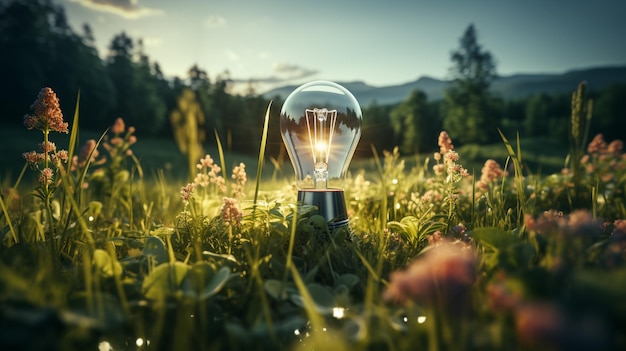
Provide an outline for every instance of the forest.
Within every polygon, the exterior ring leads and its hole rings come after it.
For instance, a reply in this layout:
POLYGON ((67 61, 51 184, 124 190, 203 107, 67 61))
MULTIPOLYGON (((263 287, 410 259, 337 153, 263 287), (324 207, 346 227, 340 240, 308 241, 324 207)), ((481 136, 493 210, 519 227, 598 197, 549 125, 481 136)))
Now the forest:
MULTIPOLYGON (((0 5, 0 73, 3 83, 0 88, 1 123, 19 125, 35 93, 43 86, 50 86, 57 92, 64 110, 73 111, 80 91, 81 129, 102 131, 119 116, 136 127, 138 134, 180 139, 186 124, 193 118, 198 130, 198 143, 213 143, 215 133, 228 142, 228 150, 247 154, 254 153, 260 142, 263 115, 272 99, 271 115, 276 116, 282 103, 279 97, 265 98, 250 85, 245 94, 233 94, 228 71, 212 72, 193 63, 185 77, 165 77, 157 60, 146 55, 142 38, 133 38, 122 31, 111 39, 107 52, 98 52, 95 46, 95 34, 87 22, 79 31, 70 27, 64 8, 45 0, 17 0, 0 5)), ((444 129, 454 136, 459 145, 497 143, 501 141, 496 126, 509 135, 518 133, 523 137, 543 137, 566 141, 572 98, 570 94, 556 95, 540 94, 517 100, 505 100, 490 91, 490 84, 497 75, 495 55, 479 45, 474 25, 470 26, 460 39, 458 48, 451 56, 450 80, 454 83, 441 100, 430 100, 422 91, 414 91, 402 104, 362 106, 364 121, 362 141, 357 156, 371 156, 371 149, 390 150, 397 146, 403 154, 433 151, 433 135, 444 129)), ((601 91, 589 89, 589 96, 593 101, 593 120, 588 134, 602 132, 608 141, 620 137, 626 106, 626 83, 611 86, 601 91)), ((270 139, 278 137, 277 118, 271 118, 270 139)), ((283 145, 277 143, 268 145, 268 154, 277 154, 283 145)))

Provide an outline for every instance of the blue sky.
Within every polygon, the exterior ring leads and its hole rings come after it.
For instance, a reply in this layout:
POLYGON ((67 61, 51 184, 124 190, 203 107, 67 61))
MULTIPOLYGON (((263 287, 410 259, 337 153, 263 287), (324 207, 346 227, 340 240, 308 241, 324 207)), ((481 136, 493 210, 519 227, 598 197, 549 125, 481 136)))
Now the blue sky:
POLYGON ((148 56, 160 64, 165 74, 182 76, 194 63, 206 70, 212 78, 227 69, 232 79, 244 81, 251 79, 259 82, 257 87, 260 92, 274 85, 297 84, 316 79, 343 81, 361 80, 375 87, 405 83, 423 76, 446 78, 451 65, 450 52, 459 47, 459 39, 470 22, 476 26, 479 43, 495 57, 499 74, 506 75, 517 73, 558 73, 573 69, 604 65, 626 65, 626 1, 474 0, 411 1, 337 0, 300 1, 276 0, 261 1, 139 0, 53 0, 65 7, 71 25, 78 31, 85 22, 91 24, 101 56, 106 54, 106 48, 114 35, 123 31, 135 39, 143 38, 148 56))

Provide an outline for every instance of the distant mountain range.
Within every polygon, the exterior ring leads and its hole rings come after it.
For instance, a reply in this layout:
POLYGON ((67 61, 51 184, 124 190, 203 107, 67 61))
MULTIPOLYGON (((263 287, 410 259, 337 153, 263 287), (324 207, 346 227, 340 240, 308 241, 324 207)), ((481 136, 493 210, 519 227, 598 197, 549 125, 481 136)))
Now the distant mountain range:
MULTIPOLYGON (((573 92, 581 81, 586 81, 588 91, 599 91, 612 84, 621 83, 626 84, 626 66, 612 67, 600 67, 568 71, 561 74, 519 74, 498 77, 492 84, 491 88, 494 93, 503 98, 509 100, 519 99, 540 93, 553 94, 560 94, 573 92)), ((362 106, 367 106, 373 103, 380 105, 387 105, 396 104, 405 100, 413 90, 418 89, 426 93, 430 101, 442 99, 445 91, 450 82, 429 77, 422 77, 414 81, 399 85, 376 87, 368 85, 362 81, 348 82, 337 82, 352 92, 362 106)), ((261 95, 270 99, 278 96, 284 99, 298 86, 291 85, 277 88, 268 91, 261 95)))

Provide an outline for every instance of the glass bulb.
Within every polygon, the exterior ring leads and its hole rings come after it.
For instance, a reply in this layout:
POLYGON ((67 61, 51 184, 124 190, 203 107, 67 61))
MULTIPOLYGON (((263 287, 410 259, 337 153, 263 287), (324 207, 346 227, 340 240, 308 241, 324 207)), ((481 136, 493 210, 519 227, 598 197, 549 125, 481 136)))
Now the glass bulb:
POLYGON ((349 91, 339 84, 327 81, 315 81, 303 85, 294 90, 286 99, 281 110, 280 121, 281 134, 296 173, 296 184, 299 190, 305 191, 309 190, 326 191, 339 190, 343 188, 346 173, 361 134, 362 118, 362 113, 357 100, 349 91))

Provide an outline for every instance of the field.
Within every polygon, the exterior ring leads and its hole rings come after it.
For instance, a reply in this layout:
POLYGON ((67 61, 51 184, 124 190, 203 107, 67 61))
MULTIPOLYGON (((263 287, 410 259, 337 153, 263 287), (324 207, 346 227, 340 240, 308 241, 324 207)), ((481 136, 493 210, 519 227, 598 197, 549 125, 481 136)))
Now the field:
POLYGON ((4 350, 482 350, 617 350, 626 348, 626 201, 626 160, 621 141, 604 141, 600 135, 588 141, 576 121, 572 121, 570 145, 503 135, 500 145, 456 147, 445 131, 437 136, 439 153, 409 157, 394 150, 377 152, 372 159, 354 161, 344 189, 351 224, 332 231, 312 206, 297 206, 290 162, 272 163, 262 143, 255 158, 228 154, 219 143, 197 162, 196 174, 186 178, 187 161, 170 142, 135 137, 135 130, 118 119, 105 134, 78 134, 78 116, 64 123, 48 108, 24 123, 33 130, 3 128, 4 151, 0 225, 0 347, 4 350))

